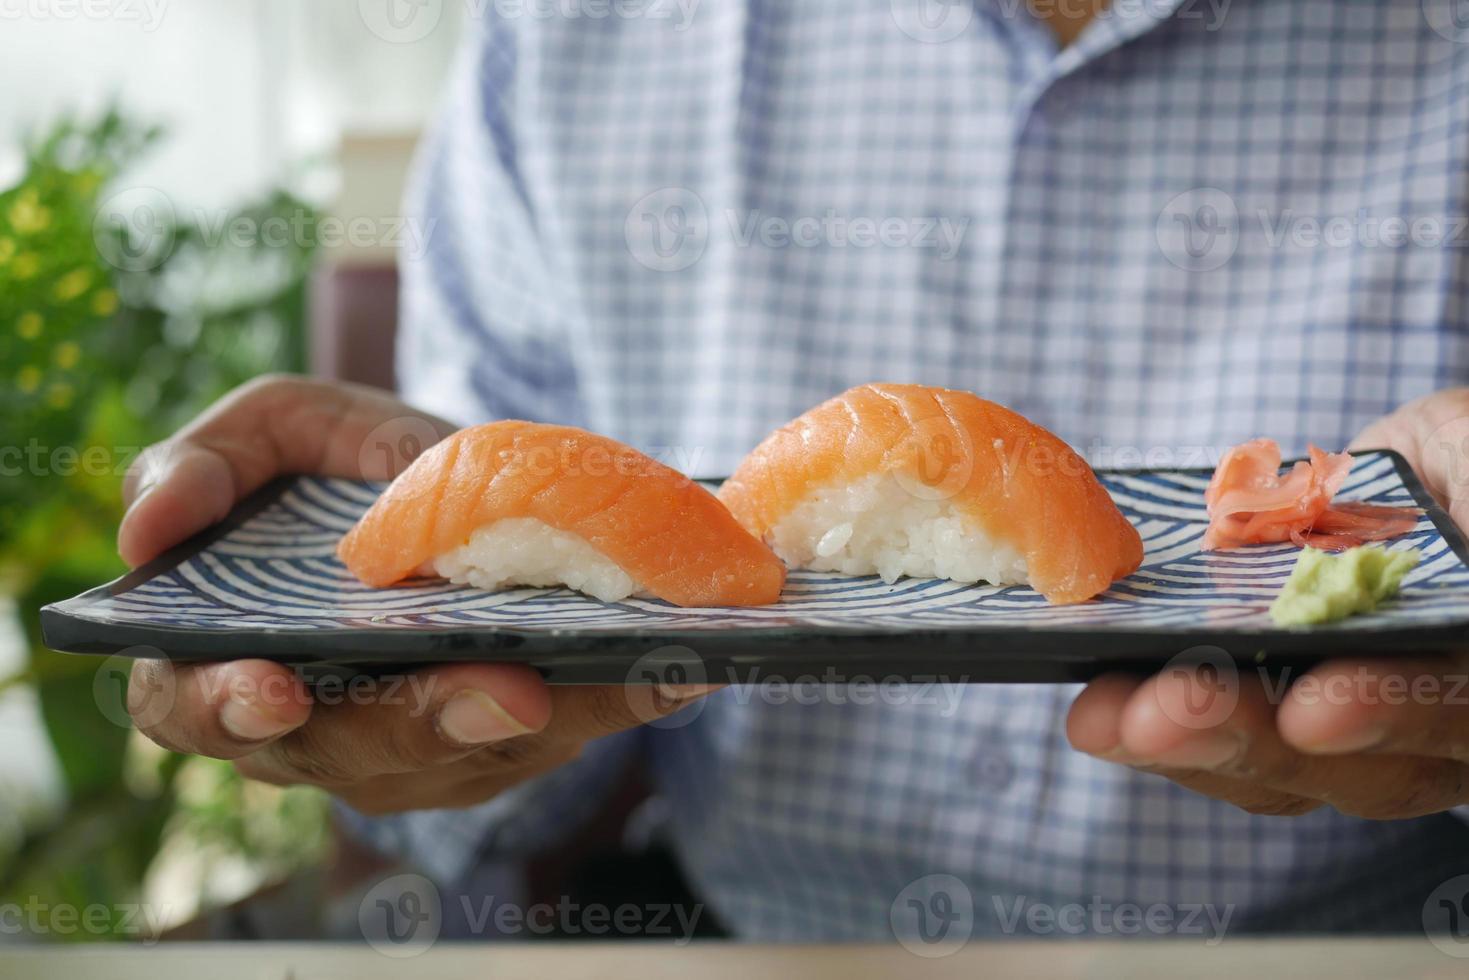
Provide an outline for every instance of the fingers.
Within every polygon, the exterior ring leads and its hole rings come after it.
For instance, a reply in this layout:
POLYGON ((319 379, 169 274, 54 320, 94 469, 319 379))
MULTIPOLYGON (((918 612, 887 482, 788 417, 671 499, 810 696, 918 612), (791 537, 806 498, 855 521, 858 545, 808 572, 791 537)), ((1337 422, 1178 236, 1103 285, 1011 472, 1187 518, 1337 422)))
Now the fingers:
POLYGON ((544 734, 546 740, 557 744, 580 743, 654 721, 680 710, 717 689, 717 685, 575 685, 559 686, 552 689, 553 721, 544 734))
MULTIPOLYGON (((1299 699, 1306 679, 1302 678, 1278 713, 1259 678, 1249 674, 1232 681, 1221 697, 1218 678, 1177 670, 1142 681, 1116 675, 1096 679, 1077 699, 1068 718, 1068 736, 1078 749, 1105 759, 1162 775, 1186 787, 1258 814, 1296 815, 1328 803, 1346 814, 1381 819, 1407 818, 1445 810, 1469 800, 1469 769, 1460 762, 1405 748, 1433 738, 1414 729, 1419 724, 1442 731, 1456 721, 1451 706, 1437 706, 1433 723, 1406 707, 1374 708, 1371 697, 1343 700, 1327 712, 1306 710, 1316 707, 1299 699), (1389 734, 1380 744, 1385 754, 1366 754, 1349 749, 1338 755, 1305 752, 1286 737, 1324 739, 1375 729, 1385 717, 1389 734)), ((1313 674, 1326 678, 1358 673, 1352 664, 1338 663, 1320 666, 1313 674)), ((1422 676, 1434 662, 1424 661, 1408 676, 1422 676)))
POLYGON ((1351 660, 1333 661, 1315 667, 1294 684, 1278 711, 1277 726, 1284 741, 1300 752, 1315 755, 1362 753, 1413 755, 1469 762, 1469 666, 1463 659, 1446 657, 1396 661, 1351 660))
POLYGON ((1469 529, 1469 459, 1469 388, 1454 388, 1422 397, 1404 405, 1391 414, 1371 424, 1354 439, 1348 448, 1354 450, 1385 448, 1395 450, 1404 456, 1436 500, 1447 509, 1454 522, 1462 529, 1469 529))
MULTIPOLYGON (((1282 738, 1275 724, 1275 711, 1259 678, 1249 673, 1237 679, 1237 700, 1221 718, 1203 726, 1194 724, 1201 701, 1197 674, 1182 671, 1149 678, 1130 697, 1119 722, 1120 744, 1127 754, 1147 766, 1194 771, 1248 785, 1250 795, 1265 790, 1327 803, 1347 814, 1376 818, 1403 818, 1437 812, 1464 802, 1465 772, 1458 762, 1410 756, 1312 755, 1302 753, 1282 738)), ((1229 783, 1218 785, 1217 792, 1229 794, 1229 783)))
POLYGON ((140 474, 132 480, 139 488, 119 528, 118 547, 120 555, 132 568, 147 562, 172 545, 223 519, 240 497, 233 472, 225 458, 213 449, 185 443, 174 447, 166 457, 154 447, 144 453, 128 472, 140 474))
POLYGON ((460 664, 423 670, 392 686, 392 694, 317 705, 309 722, 236 762, 247 776, 278 784, 305 783, 335 789, 355 786, 380 777, 428 771, 452 764, 485 747, 527 737, 545 727, 551 716, 551 701, 545 683, 532 668, 506 664, 460 664))
POLYGON ((1133 675, 1109 674, 1097 678, 1088 684, 1072 704, 1066 723, 1067 736, 1073 747, 1087 754, 1107 758, 1122 751, 1121 745, 1120 722, 1125 707, 1144 679, 1133 675))
POLYGON ((277 475, 299 473, 382 479, 393 477, 422 450, 453 430, 450 424, 410 409, 389 395, 371 388, 288 377, 267 377, 236 389, 173 437, 145 451, 130 469, 124 484, 124 500, 130 504, 118 533, 119 553, 135 567, 222 518, 236 502, 277 475))
POLYGON ((428 669, 400 678, 376 678, 374 696, 315 700, 291 668, 262 660, 178 667, 166 661, 138 661, 129 690, 129 706, 140 729, 162 745, 176 751, 233 760, 244 775, 280 785, 309 784, 331 789, 365 812, 384 812, 416 806, 474 802, 576 756, 586 741, 676 712, 711 689, 705 685, 670 688, 603 686, 549 688, 534 669, 511 664, 460 664, 428 669))
POLYGON ((137 660, 133 666, 128 693, 128 708, 137 727, 157 743, 174 751, 223 759, 237 759, 304 724, 312 712, 311 700, 299 678, 287 667, 267 661, 245 660, 225 663, 177 666, 166 660, 137 660))
POLYGON ((1320 807, 1321 802, 1240 780, 1192 769, 1162 766, 1132 756, 1122 743, 1122 720, 1128 704, 1145 682, 1141 677, 1114 674, 1099 677, 1086 687, 1073 704, 1067 718, 1067 733, 1072 746, 1085 753, 1161 776, 1198 793, 1228 802, 1251 813, 1265 815, 1299 815, 1320 807))
MULTIPOLYGON (((581 752, 582 745, 552 747, 544 745, 522 764, 515 764, 502 756, 499 765, 470 765, 480 757, 494 751, 494 747, 473 754, 454 764, 420 772, 395 774, 371 778, 350 787, 334 790, 336 795, 361 813, 371 816, 424 808, 461 808, 481 803, 520 783, 550 771, 575 759, 581 752)), ((502 744, 512 745, 533 740, 534 736, 502 744)))
POLYGON ((574 759, 587 741, 669 715, 710 692, 710 686, 547 686, 535 671, 515 665, 461 664, 421 671, 410 678, 413 694, 392 704, 380 701, 315 706, 309 723, 249 754, 236 758, 236 765, 245 776, 281 785, 308 784, 325 787, 365 814, 379 814, 415 808, 467 806, 488 799, 507 788, 574 759))

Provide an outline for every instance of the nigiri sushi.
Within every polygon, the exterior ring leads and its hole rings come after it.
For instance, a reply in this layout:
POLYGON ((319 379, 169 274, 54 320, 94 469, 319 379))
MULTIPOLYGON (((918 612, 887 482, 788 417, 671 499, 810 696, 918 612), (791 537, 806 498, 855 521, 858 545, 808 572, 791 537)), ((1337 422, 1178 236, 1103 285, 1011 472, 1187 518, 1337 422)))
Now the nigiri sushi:
POLYGON ((501 421, 461 430, 429 449, 398 476, 339 543, 338 555, 352 574, 369 586, 386 587, 418 572, 492 590, 511 585, 564 585, 608 602, 643 592, 680 606, 751 606, 776 602, 784 584, 785 567, 768 547, 743 529, 711 493, 684 475, 617 441, 574 428, 517 421, 501 421))
POLYGON ((1115 505, 1086 462, 1056 436, 1010 410, 966 392, 914 385, 868 384, 850 390, 814 408, 774 432, 749 454, 718 494, 742 525, 769 544, 790 567, 879 576, 890 583, 902 576, 943 578, 966 583, 1028 584, 1052 603, 1075 603, 1091 598, 1138 568, 1144 555, 1140 536, 1115 505))

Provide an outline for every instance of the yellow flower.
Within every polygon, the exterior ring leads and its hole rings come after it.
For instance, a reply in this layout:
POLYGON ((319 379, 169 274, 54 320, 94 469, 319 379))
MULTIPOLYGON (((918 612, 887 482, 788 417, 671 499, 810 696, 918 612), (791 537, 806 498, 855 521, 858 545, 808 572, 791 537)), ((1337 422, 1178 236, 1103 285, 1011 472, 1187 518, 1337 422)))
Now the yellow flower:
POLYGON ((56 409, 65 409, 71 404, 74 394, 72 387, 64 383, 57 383, 50 386, 47 392, 47 401, 50 406, 56 409))
POLYGON ((16 257, 13 264, 12 273, 16 280, 26 280, 32 278, 38 273, 40 264, 38 256, 34 253, 27 252, 16 257))
POLYGON ((90 269, 80 268, 60 278, 53 287, 55 295, 58 301, 65 302, 72 300, 84 293, 91 286, 92 274, 90 269))
POLYGON ((111 316, 118 309, 118 298, 116 292, 110 289, 103 289, 93 297, 91 308, 94 314, 101 317, 111 316))
POLYGON ((8 217, 10 222, 17 232, 24 235, 44 230, 50 223, 50 211, 40 204, 36 191, 32 189, 24 192, 11 206, 8 217))
POLYGON ((18 372, 16 381, 17 387, 22 393, 29 394, 35 391, 41 382, 41 373, 35 366, 26 366, 18 372))
POLYGON ((54 353, 56 364, 63 369, 70 369, 76 365, 80 357, 80 348, 76 343, 68 341, 57 346, 54 353))
POLYGON ((32 340, 39 336, 44 325, 43 318, 36 312, 27 312, 18 319, 16 325, 17 332, 23 339, 32 340))
POLYGON ((0 265, 4 265, 15 255, 16 247, 14 240, 9 238, 0 238, 0 265))

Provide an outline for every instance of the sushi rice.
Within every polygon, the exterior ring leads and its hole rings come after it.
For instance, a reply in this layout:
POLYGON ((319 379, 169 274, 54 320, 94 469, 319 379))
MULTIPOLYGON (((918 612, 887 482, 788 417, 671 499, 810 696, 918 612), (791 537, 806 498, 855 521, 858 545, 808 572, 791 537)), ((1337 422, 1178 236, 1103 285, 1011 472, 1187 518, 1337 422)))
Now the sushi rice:
POLYGON ((949 579, 961 583, 987 582, 998 585, 1022 584, 1029 581, 1025 558, 1016 548, 993 539, 958 511, 950 501, 919 498, 891 471, 844 484, 828 485, 808 494, 771 528, 766 541, 789 566, 854 575, 877 575, 890 584, 902 576, 949 579))
POLYGON ((456 583, 493 591, 513 585, 544 587, 564 585, 606 602, 617 602, 642 590, 630 575, 610 559, 598 552, 583 537, 551 526, 534 518, 505 518, 475 530, 466 543, 426 563, 430 572, 456 583))

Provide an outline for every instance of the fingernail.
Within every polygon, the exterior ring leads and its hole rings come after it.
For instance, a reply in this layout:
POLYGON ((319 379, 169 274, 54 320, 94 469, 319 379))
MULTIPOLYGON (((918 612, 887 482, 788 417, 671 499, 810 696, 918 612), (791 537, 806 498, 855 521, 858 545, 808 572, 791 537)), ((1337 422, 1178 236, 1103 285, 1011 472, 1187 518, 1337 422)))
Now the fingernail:
POLYGON ((143 668, 133 671, 129 679, 126 691, 126 706, 129 713, 136 716, 141 713, 152 695, 161 689, 160 678, 163 672, 172 670, 171 664, 167 661, 145 663, 143 668))
POLYGON ((441 709, 437 717, 438 728, 445 738, 454 743, 465 746, 483 745, 530 733, 530 729, 519 722, 487 694, 477 690, 464 690, 451 697, 441 709))
POLYGON ((247 741, 260 741, 281 735, 291 728, 290 723, 268 714, 256 703, 243 700, 232 694, 226 698, 219 710, 220 725, 236 738, 247 741))
POLYGON ((1347 754, 1365 751, 1378 745, 1385 740, 1386 732, 1383 728, 1376 726, 1369 726, 1354 732, 1349 732, 1302 748, 1307 752, 1326 754, 1347 754))
POLYGON ((165 482, 169 474, 167 468, 161 464, 150 465, 137 482, 129 502, 124 513, 130 513, 136 509, 165 482))
POLYGON ((141 485, 134 494, 131 502, 126 509, 130 511, 135 508, 158 487, 159 481, 155 479, 151 479, 146 483, 141 485))
POLYGON ((1176 768, 1211 770, 1226 766, 1241 755, 1244 747, 1243 742, 1238 738, 1218 734, 1205 736, 1196 736, 1188 739, 1166 752, 1154 754, 1149 761, 1154 764, 1176 768))
POLYGON ((1104 752, 1094 754, 1095 757, 1114 764, 1133 769, 1137 771, 1150 773, 1157 772, 1161 767, 1154 763, 1146 761, 1128 752, 1120 746, 1118 746, 1104 752))

